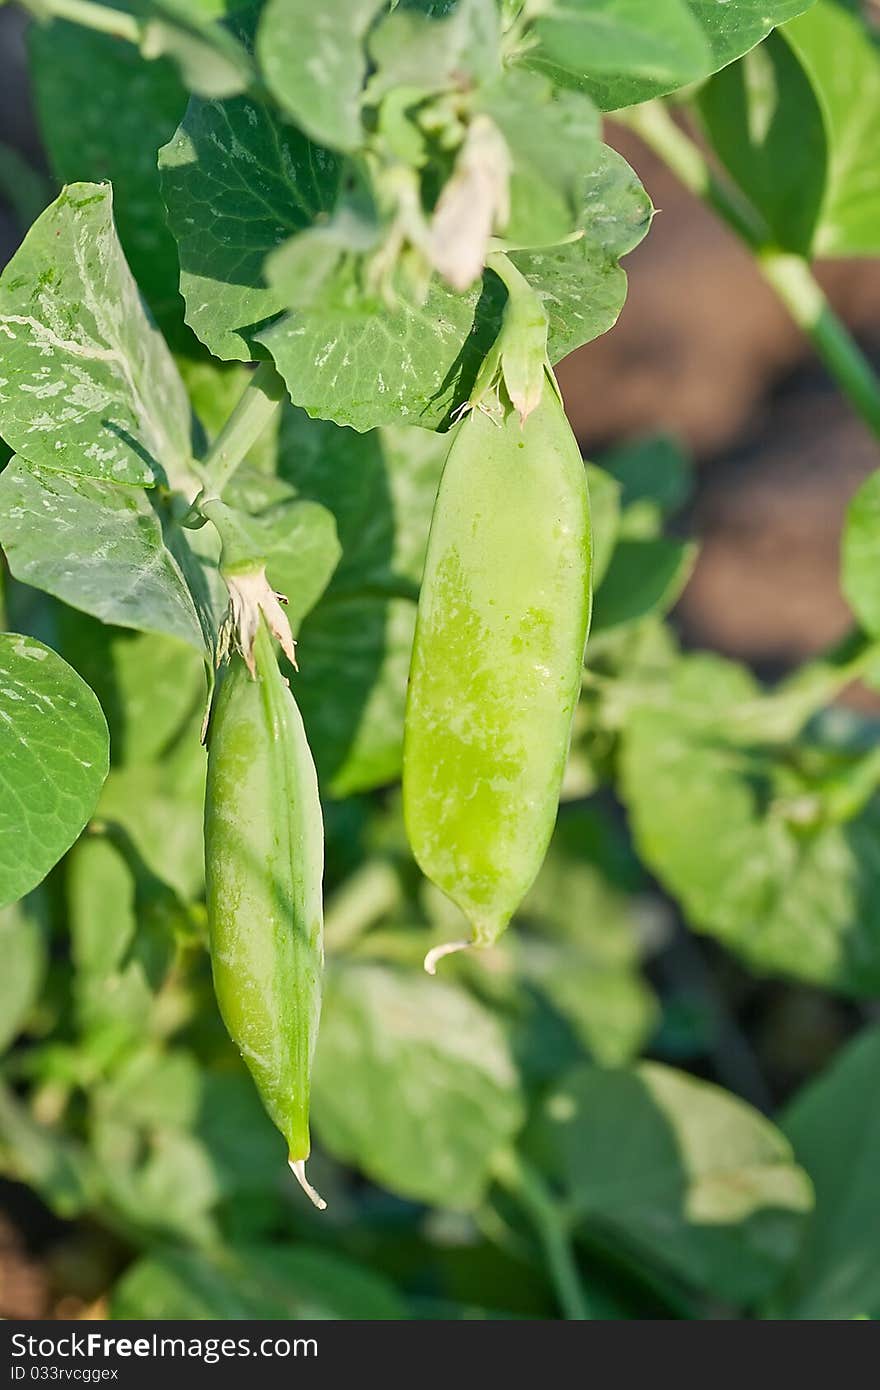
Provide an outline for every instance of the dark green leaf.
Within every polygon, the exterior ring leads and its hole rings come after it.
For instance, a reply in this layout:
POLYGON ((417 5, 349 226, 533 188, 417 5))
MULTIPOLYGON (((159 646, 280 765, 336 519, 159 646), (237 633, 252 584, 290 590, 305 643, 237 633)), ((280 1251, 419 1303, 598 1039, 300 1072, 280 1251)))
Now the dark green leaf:
POLYGON ((815 1212, 809 1225, 806 1246, 794 1276, 779 1302, 781 1317, 811 1319, 880 1318, 880 1244, 875 1237, 880 1221, 880 1190, 876 1179, 880 1164, 880 1108, 877 1079, 880 1074, 880 1031, 875 1025, 849 1045, 825 1073, 799 1093, 783 1114, 782 1125, 798 1159, 812 1179, 816 1194, 815 1212))
POLYGON ((106 722, 94 694, 66 663, 48 648, 30 638, 8 633, 0 635, 0 776, 0 905, 12 902, 36 886, 75 840, 93 811, 108 769, 108 738, 106 722))
MULTIPOLYGON (((550 74, 557 82, 585 87, 604 110, 613 110, 660 96, 719 70, 761 42, 776 25, 782 24, 807 10, 814 0, 708 0, 687 0, 676 6, 654 0, 602 0, 608 17, 627 20, 636 27, 635 35, 610 26, 611 37, 623 39, 624 47, 608 48, 609 57, 603 68, 593 61, 591 49, 572 45, 570 51, 562 41, 569 11, 563 7, 554 55, 545 62, 542 43, 527 60, 550 74), (690 39, 686 40, 680 11, 686 8, 702 35, 699 54, 692 28, 690 39), (652 46, 658 69, 638 71, 638 64, 652 46), (666 25, 669 47, 662 47, 666 25), (666 73, 658 68, 665 55, 666 73)), ((592 0, 573 0, 573 26, 592 18, 596 7, 592 0)), ((550 27, 552 44, 555 24, 552 13, 539 23, 539 35, 550 27)))
POLYGON ((322 1142, 337 1156, 356 1165, 377 1182, 402 1195, 454 1208, 470 1208, 478 1203, 488 1184, 493 1153, 511 1139, 524 1117, 519 1082, 504 1035, 494 1017, 460 989, 413 972, 404 973, 377 966, 337 966, 330 975, 317 1054, 313 1106, 315 1128, 322 1142))
POLYGON ((591 630, 596 633, 627 623, 636 621, 652 613, 665 614, 677 600, 691 572, 696 556, 695 544, 657 537, 646 539, 620 539, 613 552, 608 569, 596 593, 591 630))
POLYGON ((295 1248, 235 1246, 214 1261, 173 1249, 144 1257, 127 1272, 113 1293, 111 1312, 116 1319, 248 1320, 253 1318, 286 1320, 333 1319, 387 1320, 405 1317, 405 1309, 391 1286, 378 1276, 335 1254, 299 1245, 295 1248))
POLYGON ((113 184, 115 217, 121 244, 135 279, 163 333, 175 349, 192 353, 198 346, 183 323, 184 305, 178 289, 179 271, 176 242, 167 228, 157 166, 157 149, 170 138, 186 107, 187 93, 170 62, 146 60, 133 46, 73 24, 56 22, 48 26, 32 25, 29 35, 34 85, 42 133, 53 169, 60 182, 105 179, 113 184))

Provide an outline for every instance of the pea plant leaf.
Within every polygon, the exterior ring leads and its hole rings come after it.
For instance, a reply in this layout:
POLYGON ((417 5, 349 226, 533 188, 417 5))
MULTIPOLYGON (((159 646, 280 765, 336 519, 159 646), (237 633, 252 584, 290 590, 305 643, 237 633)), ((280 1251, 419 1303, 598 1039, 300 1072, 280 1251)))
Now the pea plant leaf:
POLYGON ((158 1250, 134 1263, 115 1287, 111 1301, 112 1316, 118 1319, 244 1319, 269 1317, 280 1320, 331 1319, 390 1320, 406 1317, 405 1306, 391 1284, 374 1272, 325 1249, 298 1244, 294 1247, 235 1245, 224 1251, 224 1260, 215 1262, 199 1254, 176 1249, 158 1250))
POLYGON ((59 646, 65 657, 97 695, 108 723, 115 767, 150 762, 163 756, 188 727, 198 739, 204 701, 203 653, 170 636, 113 627, 66 606, 58 614, 59 646))
POLYGON ((314 144, 292 126, 278 122, 268 108, 243 97, 222 102, 192 99, 176 132, 159 153, 162 187, 170 227, 177 241, 180 264, 180 287, 187 305, 187 323, 216 357, 244 362, 264 353, 255 342, 258 329, 287 306, 284 296, 265 283, 262 266, 267 255, 284 240, 334 210, 343 170, 338 157, 314 144))
POLYGON ((636 621, 652 613, 664 615, 678 599, 691 573, 696 556, 696 546, 692 543, 678 541, 663 537, 620 539, 613 552, 608 568, 596 592, 591 630, 596 633, 636 621))
POLYGON ((301 503, 332 511, 342 553, 325 593, 304 619, 299 630, 300 671, 295 688, 323 786, 337 797, 389 783, 399 775, 402 755, 402 727, 417 597, 431 513, 447 444, 445 439, 423 431, 399 427, 359 435, 328 422, 311 421, 302 411, 287 409, 281 419, 278 462, 280 476, 293 487, 301 503), (340 678, 339 652, 345 652, 344 675, 340 678))
POLYGON ((108 770, 109 746, 106 722, 95 696, 76 673, 53 651, 31 638, 3 632, 0 636, 0 786, 0 906, 17 900, 37 885, 76 839, 92 813, 108 770))
POLYGON ((676 4, 646 0, 574 0, 566 5, 552 6, 536 25, 538 45, 526 55, 526 61, 551 75, 557 83, 587 89, 603 110, 614 110, 661 96, 718 71, 765 39, 772 29, 809 9, 812 0, 686 0, 676 4))
POLYGON ((875 1235, 880 1219, 880 1199, 876 1179, 880 1157, 880 1111, 876 1081, 880 1064, 880 1031, 875 1025, 849 1044, 834 1060, 826 1072, 798 1093, 782 1115, 781 1124, 799 1161, 809 1174, 816 1192, 815 1211, 808 1225, 805 1248, 793 1277, 772 1305, 774 1316, 814 1320, 839 1320, 880 1317, 880 1253, 875 1235))
MULTIPOLYGON (((292 127, 280 125, 268 110, 242 98, 222 103, 193 101, 173 140, 160 151, 164 195, 180 251, 182 291, 187 302, 187 320, 209 349, 221 358, 243 360, 271 353, 294 402, 311 414, 362 430, 384 424, 413 423, 432 429, 444 423, 468 395, 481 361, 497 333, 504 293, 496 277, 487 274, 483 287, 457 295, 435 279, 422 305, 400 296, 392 307, 366 291, 350 257, 297 308, 287 273, 273 281, 271 252, 333 211, 339 195, 343 169, 336 155, 311 144, 292 127)), ((513 259, 545 300, 550 318, 550 347, 554 360, 605 331, 616 320, 625 296, 625 277, 617 262, 645 235, 652 206, 635 175, 623 159, 596 142, 583 149, 575 201, 580 213, 574 220, 583 235, 563 247, 514 254, 513 259)))
POLYGON ((729 1093, 664 1065, 645 1063, 633 1068, 604 1069, 582 1065, 562 1077, 542 1102, 530 1142, 547 1170, 560 1184, 588 1240, 592 1236, 624 1242, 630 1250, 691 1285, 742 1304, 756 1301, 776 1286, 796 1256, 813 1199, 809 1179, 795 1163, 788 1141, 768 1120, 729 1093))
POLYGON ((114 215, 122 248, 140 290, 165 337, 176 351, 197 352, 198 344, 183 322, 184 305, 178 288, 179 270, 176 244, 166 224, 160 190, 156 151, 171 137, 185 109, 188 95, 174 67, 167 60, 147 60, 132 46, 76 25, 57 21, 47 26, 33 25, 29 31, 30 63, 41 130, 53 171, 61 184, 86 178, 105 179, 113 185, 114 215), (62 65, 66 80, 59 84, 56 73, 62 65))
POLYGON ((668 91, 694 80, 705 72, 710 61, 708 40, 691 7, 682 0, 568 0, 567 4, 552 4, 533 26, 538 43, 527 55, 529 65, 551 76, 558 85, 589 88, 596 80, 613 92, 615 83, 640 83, 668 91))
POLYGON ((460 989, 411 972, 405 973, 374 965, 335 966, 329 976, 314 1078, 313 1109, 315 1129, 322 1143, 340 1159, 356 1164, 368 1177, 400 1195, 462 1210, 475 1207, 488 1186, 493 1153, 510 1140, 524 1119, 518 1079, 503 1031, 493 1015, 460 989))
POLYGON ((0 541, 14 577, 108 623, 177 637, 203 653, 207 645, 206 630, 213 628, 214 616, 200 608, 195 580, 199 563, 191 557, 189 579, 180 562, 189 543, 182 534, 175 538, 176 555, 168 546, 162 506, 146 491, 59 473, 15 458, 0 475, 0 541))
POLYGON ((877 217, 880 210, 880 175, 873 153, 880 138, 880 51, 864 24, 829 0, 819 0, 809 12, 787 24, 777 35, 706 85, 699 96, 701 114, 715 150, 748 197, 764 215, 780 248, 810 257, 876 254, 880 246, 877 217))
POLYGON ((108 185, 73 184, 39 217, 0 277, 0 337, 4 341, 0 382, 0 433, 27 462, 46 469, 113 483, 148 486, 178 479, 190 459, 189 407, 183 385, 163 339, 147 318, 112 224, 112 193, 108 185))
MULTIPOLYGON (((499 280, 489 271, 480 289, 457 295, 435 279, 423 304, 415 305, 401 297, 393 309, 362 293, 350 266, 334 277, 306 311, 292 310, 258 333, 259 340, 270 350, 295 402, 312 414, 363 430, 376 425, 410 423, 433 429, 445 425, 470 392, 480 363, 497 335, 504 295, 499 280)), ((652 214, 651 203, 629 165, 613 151, 597 143, 592 154, 586 150, 579 186, 577 226, 583 234, 563 245, 511 253, 511 258, 544 300, 549 318, 548 350, 554 362, 604 332, 615 323, 626 295, 626 276, 618 263, 646 234, 652 214)))
POLYGON ((269 0, 261 17, 256 49, 268 87, 290 117, 315 141, 338 150, 353 150, 362 142, 361 91, 366 73, 365 37, 372 21, 384 5, 384 0, 328 0, 317 6, 306 0, 269 0))
POLYGON ((641 857, 678 899, 691 925, 718 938, 758 972, 772 972, 857 994, 875 992, 880 982, 880 918, 873 889, 874 846, 880 825, 880 804, 871 796, 846 819, 827 814, 820 789, 755 739, 725 727, 725 713, 755 705, 760 693, 742 668, 707 655, 680 660, 665 698, 630 712, 622 739, 622 790, 641 857))

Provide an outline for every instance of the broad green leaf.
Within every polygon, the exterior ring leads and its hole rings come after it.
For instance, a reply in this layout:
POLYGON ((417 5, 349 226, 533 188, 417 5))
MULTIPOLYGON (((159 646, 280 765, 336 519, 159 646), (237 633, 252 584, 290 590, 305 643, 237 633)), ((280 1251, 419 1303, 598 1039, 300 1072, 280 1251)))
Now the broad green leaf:
POLYGON ((135 847, 150 871, 167 884, 187 903, 199 897, 203 887, 203 818, 206 754, 195 732, 183 739, 159 762, 114 768, 107 780, 98 808, 99 817, 108 821, 117 822, 128 832, 135 847))
POLYGON ((306 617, 299 632, 300 672, 294 683, 323 785, 333 795, 342 796, 394 781, 400 774, 404 708, 417 596, 431 514, 448 441, 429 432, 398 427, 361 435, 326 422, 313 422, 301 411, 289 409, 283 413, 279 439, 279 472, 305 504, 333 509, 342 555, 324 596, 306 617))
POLYGON ((359 595, 365 592, 416 598, 422 573, 428 530, 449 441, 424 431, 404 427, 390 428, 361 435, 328 422, 311 421, 301 410, 285 409, 281 419, 278 473, 295 488, 298 496, 328 508, 334 514, 342 554, 330 585, 331 595, 359 595))
POLYGON ((655 998, 641 975, 638 940, 639 925, 636 894, 641 885, 641 872, 622 836, 596 810, 580 805, 562 810, 549 851, 537 879, 516 916, 520 929, 511 942, 519 971, 543 993, 594 1059, 604 1065, 618 1065, 635 1059, 655 1025, 657 1010, 655 998))
MULTIPOLYGON (((178 239, 188 322, 216 356, 244 360, 271 353, 295 403, 314 415, 365 430, 377 425, 411 423, 433 429, 443 424, 468 395, 481 361, 497 334, 504 291, 496 277, 487 274, 484 287, 458 296, 435 280, 423 305, 400 296, 393 306, 365 291, 356 264, 343 262, 303 305, 288 308, 288 287, 264 280, 264 261, 275 248, 333 211, 340 190, 341 168, 335 156, 310 144, 291 127, 278 125, 268 111, 243 99, 222 103, 192 102, 182 125, 160 156, 170 223, 178 239)), ((564 246, 512 255, 546 302, 550 319, 550 348, 553 361, 610 328, 623 305, 626 281, 618 262, 646 233, 652 211, 645 192, 625 161, 602 145, 585 150, 576 202, 581 211, 575 222, 584 235, 564 246)))
POLYGON ((113 185, 115 218, 122 248, 139 287, 163 333, 176 350, 191 352, 199 348, 183 323, 184 305, 178 289, 179 271, 176 243, 167 227, 160 189, 156 150, 170 138, 185 109, 188 95, 170 62, 145 60, 135 47, 77 25, 57 21, 47 26, 33 25, 28 33, 32 73, 41 129, 53 171, 61 183, 85 179, 105 179, 113 185), (64 71, 64 81, 58 81, 58 71, 64 71))
MULTIPOLYGON (((814 0, 686 0, 675 6, 655 0, 601 0, 601 10, 593 0, 573 0, 569 5, 560 5, 558 21, 552 11, 538 23, 539 46, 526 57, 528 62, 551 75, 558 83, 586 88, 603 110, 614 110, 660 96, 716 72, 764 40, 773 28, 807 11, 814 0), (625 33, 609 24, 608 31, 612 40, 622 37, 622 45, 608 45, 607 59, 602 67, 593 56, 593 48, 576 41, 583 25, 604 13, 609 20, 628 20, 631 28, 625 33), (690 11, 690 17, 703 36, 698 49, 692 26, 688 40, 680 11, 690 11), (638 69, 651 45, 657 66, 652 73, 648 66, 638 69), (547 33, 551 46, 550 58, 544 58, 547 33), (669 44, 663 47, 664 27, 669 44), (666 72, 660 69, 665 56, 666 72)), ((601 56, 606 50, 596 41, 595 49, 601 56)))
POLYGON ((79 835, 95 806, 108 769, 108 738, 105 718, 92 691, 62 659, 38 641, 15 634, 0 634, 0 900, 0 907, 21 897, 39 883, 79 835))
POLYGON ((875 152, 880 140, 880 49, 862 21, 828 0, 823 0, 725 73, 718 75, 699 95, 704 122, 715 149, 739 185, 764 216, 780 249, 811 257, 875 254, 880 248, 880 174, 875 152))
POLYGON ((192 99, 178 130, 158 154, 169 225, 177 240, 181 272, 180 287, 187 304, 186 321, 216 357, 245 361, 264 354, 256 343, 258 328, 286 307, 285 297, 263 281, 263 261, 283 240, 333 211, 339 191, 343 167, 335 155, 315 145, 292 126, 279 123, 267 108, 241 97, 222 102, 192 99))
POLYGON ((303 1320, 391 1320, 406 1317, 405 1308, 392 1286, 378 1275, 330 1251, 301 1246, 231 1246, 215 1259, 174 1249, 148 1254, 131 1267, 114 1290, 110 1314, 117 1319, 248 1320, 252 1319, 303 1320))
POLYGON ((0 277, 0 336, 4 341, 0 382, 0 432, 27 462, 44 468, 118 484, 150 485, 163 481, 176 482, 190 458, 189 407, 185 391, 163 339, 149 321, 122 252, 113 223, 111 190, 107 185, 73 184, 41 215, 0 277))
POLYGON ((522 1122, 523 1109, 518 1080, 504 1035, 495 1018, 462 990, 414 972, 405 973, 378 966, 338 966, 330 973, 317 1054, 313 1100, 314 1125, 321 1142, 341 1160, 355 1164, 374 1181, 401 1195, 463 1210, 477 1205, 489 1184, 492 1155, 510 1140, 522 1122))
POLYGON ((206 647, 205 627, 211 625, 211 617, 203 612, 204 596, 190 588, 200 564, 192 556, 185 574, 181 562, 189 548, 188 533, 177 534, 174 553, 168 546, 168 525, 162 502, 146 491, 53 472, 50 468, 16 459, 0 474, 0 539, 12 573, 21 581, 49 593, 105 622, 178 638, 202 653, 206 647))
POLYGON ((40 899, 36 895, 0 908, 0 958, 5 963, 0 979, 0 1054, 4 1051, 27 1021, 30 1012, 40 993, 47 965, 46 935, 40 899))
POLYGON ((880 984, 880 915, 875 888, 880 806, 875 796, 845 820, 826 813, 821 787, 743 736, 733 737, 723 728, 759 694, 744 671, 716 657, 691 657, 680 661, 670 688, 654 708, 647 703, 631 711, 625 724, 621 766, 623 795, 641 857, 679 901, 691 925, 718 938, 759 973, 773 972, 857 994, 874 992, 880 984))
POLYGON ((293 684, 323 787, 339 798, 393 782, 399 777, 402 763, 403 719, 417 606, 410 600, 364 594, 329 598, 305 618, 298 635, 299 674, 293 684))
POLYGON ((683 0, 566 0, 566 4, 550 3, 534 25, 538 45, 527 53, 526 62, 550 76, 558 85, 590 88, 598 80, 601 90, 614 91, 619 84, 625 91, 627 84, 668 91, 684 85, 705 74, 711 61, 707 38, 693 11, 683 0))
POLYGON ((676 602, 690 575, 696 556, 695 544, 659 537, 644 539, 621 539, 615 547, 607 571, 596 591, 591 629, 595 634, 620 625, 636 621, 652 613, 665 614, 676 602))
POLYGON ((189 733, 198 738, 203 711, 205 680, 203 660, 192 648, 164 636, 112 628, 67 608, 58 615, 61 652, 96 693, 109 724, 113 766, 148 762, 161 757, 172 744, 189 733))
POLYGON ((91 1092, 93 1112, 90 1118, 90 1145, 92 1157, 101 1174, 105 1200, 127 1222, 155 1236, 179 1237, 199 1244, 217 1239, 212 1211, 219 1194, 209 1154, 189 1132, 174 1126, 137 1124, 117 1117, 104 1102, 100 1087, 91 1092))
MULTIPOLYGON (((617 447, 601 459, 602 469, 617 481, 621 489, 621 506, 630 514, 635 507, 639 509, 642 533, 648 532, 647 517, 649 509, 652 519, 651 533, 658 531, 663 518, 675 514, 689 498, 692 487, 692 466, 678 441, 668 436, 658 435, 636 440, 617 447)), ((627 521, 628 535, 634 530, 631 516, 627 521)))
POLYGON ((594 162, 584 171, 581 192, 581 214, 577 222, 584 236, 559 247, 511 253, 511 258, 544 300, 549 320, 548 348, 553 364, 611 328, 616 321, 626 297, 626 276, 618 262, 637 246, 648 231, 654 211, 645 190, 626 161, 608 146, 600 145, 594 162))
POLYGON ((807 1085, 786 1108, 781 1123, 798 1160, 809 1174, 816 1192, 815 1212, 808 1226, 806 1245, 790 1283, 774 1303, 782 1317, 814 1320, 827 1319, 880 1318, 880 1242, 876 1239, 880 1220, 880 1188, 876 1179, 880 1166, 880 1103, 877 1080, 880 1070, 880 1030, 874 1025, 848 1045, 820 1078, 807 1085))
POLYGON ((818 256, 874 255, 880 251, 880 162, 875 155, 880 141, 880 51, 875 38, 858 17, 849 15, 828 0, 822 0, 783 31, 812 84, 825 126, 828 152, 825 190, 820 217, 813 236, 813 253, 818 256))
POLYGON ((288 600, 287 615, 294 632, 325 591, 338 565, 341 552, 334 515, 328 508, 312 500, 298 497, 294 488, 280 478, 271 478, 251 470, 239 469, 224 495, 228 503, 246 515, 246 527, 267 562, 267 576, 274 589, 288 600))
POLYGON ((793 1160, 789 1143, 769 1121, 730 1093, 665 1066, 647 1062, 635 1068, 603 1069, 583 1065, 562 1078, 542 1103, 532 1141, 548 1172, 560 1183, 584 1231, 625 1246, 637 1256, 697 1287, 738 1303, 752 1303, 774 1288, 796 1258, 813 1197, 808 1178, 793 1160))
POLYGON ((880 585, 876 566, 877 548, 880 543, 880 470, 870 476, 861 486, 850 503, 842 538, 842 569, 841 580, 843 591, 856 617, 866 630, 873 635, 880 635, 880 585))
POLYGON ((335 149, 354 150, 362 142, 361 91, 366 74, 365 39, 369 27, 385 0, 325 0, 317 6, 310 0, 269 0, 262 14, 257 41, 257 53, 266 82, 286 113, 315 141, 335 149))
POLYGON ((698 93, 699 109, 713 148, 753 205, 760 210, 778 247, 798 254, 811 256, 827 179, 827 136, 821 110, 809 80, 793 50, 780 31, 715 77, 698 93))

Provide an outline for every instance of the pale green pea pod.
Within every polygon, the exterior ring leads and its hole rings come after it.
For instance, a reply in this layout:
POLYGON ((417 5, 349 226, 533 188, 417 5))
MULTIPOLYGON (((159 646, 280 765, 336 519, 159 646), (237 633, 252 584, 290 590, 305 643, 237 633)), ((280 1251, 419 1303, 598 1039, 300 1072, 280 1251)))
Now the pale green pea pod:
POLYGON ((472 942, 457 942, 430 953, 425 966, 432 973, 440 955, 470 944, 485 946, 496 941, 537 875, 552 833, 581 679, 591 600, 591 535, 585 468, 550 374, 538 402, 523 424, 509 403, 500 420, 476 408, 458 425, 443 473, 433 516, 419 606, 406 715, 403 790, 407 832, 419 866, 463 911, 472 927, 472 942))
POLYGON ((205 831, 207 898, 214 986, 223 1021, 252 1075, 269 1116, 287 1141, 291 1169, 317 1206, 325 1205, 305 1179, 305 1162, 310 1152, 309 1121, 310 1075, 319 1022, 323 966, 322 921, 323 829, 316 774, 299 710, 278 665, 265 621, 260 619, 253 650, 255 677, 250 676, 241 655, 234 655, 218 692, 209 730, 205 831))

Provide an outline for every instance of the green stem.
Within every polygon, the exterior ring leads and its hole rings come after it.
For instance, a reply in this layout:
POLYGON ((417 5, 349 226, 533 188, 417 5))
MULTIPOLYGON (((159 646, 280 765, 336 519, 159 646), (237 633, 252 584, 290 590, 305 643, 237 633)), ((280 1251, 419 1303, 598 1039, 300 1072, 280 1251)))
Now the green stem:
POLYGON ((115 36, 134 44, 140 44, 142 29, 141 21, 135 16, 97 3, 92 0, 45 0, 40 9, 41 15, 47 11, 54 18, 63 19, 87 28, 115 36))
POLYGON ((801 257, 776 251, 763 251, 757 255, 759 267, 797 324, 809 337, 826 367, 875 436, 880 440, 880 381, 869 362, 830 306, 806 261, 801 257))
POLYGON ((753 724, 756 737, 775 742, 790 742, 813 716, 832 702, 839 693, 880 660, 880 641, 856 629, 849 633, 829 650, 805 664, 757 702, 739 706, 734 722, 738 733, 746 735, 753 724))
POLYGON ((569 1226, 559 1205, 536 1172, 514 1150, 506 1150, 497 1156, 493 1168, 495 1178, 515 1199, 529 1216, 539 1236, 560 1307, 566 1320, 591 1320, 591 1314, 572 1250, 569 1226))
POLYGON ((619 114, 618 119, 634 130, 690 191, 706 203, 727 223, 754 253, 758 267, 800 328, 809 337, 826 368, 873 434, 880 440, 880 379, 844 324, 833 311, 807 262, 802 257, 782 252, 772 244, 772 234, 760 215, 731 184, 717 176, 697 143, 673 120, 665 106, 659 102, 650 102, 619 114))
POLYGON ((206 490, 219 498, 238 467, 264 430, 285 397, 286 387, 271 362, 263 362, 255 369, 238 403, 200 465, 200 469, 206 490))

